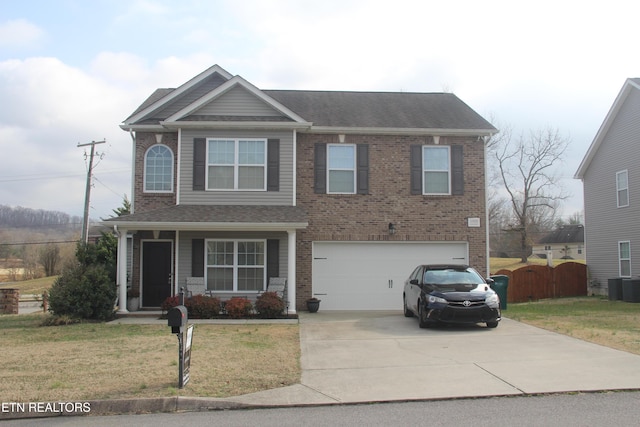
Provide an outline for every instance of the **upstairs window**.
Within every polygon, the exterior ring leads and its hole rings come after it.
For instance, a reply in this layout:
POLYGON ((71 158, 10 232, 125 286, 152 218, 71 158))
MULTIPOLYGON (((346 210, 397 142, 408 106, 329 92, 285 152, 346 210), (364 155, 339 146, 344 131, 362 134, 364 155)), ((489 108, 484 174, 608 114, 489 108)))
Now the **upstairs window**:
POLYGON ((173 192, 173 154, 170 148, 164 145, 159 144, 153 146, 148 149, 145 155, 144 166, 144 192, 173 192))
POLYGON ((266 191, 267 157, 267 141, 263 139, 208 139, 207 166, 207 190, 247 190, 266 191))
POLYGON ((356 186, 356 145, 339 145, 329 144, 327 147, 327 163, 328 167, 327 172, 327 192, 337 194, 354 194, 356 186))
POLYGON ((448 146, 423 146, 423 194, 427 195, 438 194, 442 194, 446 195, 450 194, 451 177, 450 172, 450 151, 448 146))
POLYGON ((617 207, 624 207, 629 206, 628 178, 628 171, 624 170, 616 173, 617 202, 617 207))

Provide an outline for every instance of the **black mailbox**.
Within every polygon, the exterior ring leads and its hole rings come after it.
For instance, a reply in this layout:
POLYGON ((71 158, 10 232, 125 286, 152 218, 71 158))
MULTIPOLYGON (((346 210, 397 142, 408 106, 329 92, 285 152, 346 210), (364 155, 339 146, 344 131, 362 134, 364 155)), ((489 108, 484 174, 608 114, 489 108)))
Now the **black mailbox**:
POLYGON ((187 308, 183 305, 179 305, 174 307, 169 310, 167 316, 168 322, 168 326, 172 328, 171 332, 177 334, 183 332, 188 320, 187 308))

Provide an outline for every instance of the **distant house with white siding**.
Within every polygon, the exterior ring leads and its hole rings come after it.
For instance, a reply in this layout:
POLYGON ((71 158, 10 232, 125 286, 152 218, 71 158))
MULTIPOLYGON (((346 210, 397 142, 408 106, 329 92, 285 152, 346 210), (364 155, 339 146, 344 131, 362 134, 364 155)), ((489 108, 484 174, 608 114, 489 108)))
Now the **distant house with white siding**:
POLYGON ((545 259, 550 257, 554 260, 564 259, 585 260, 584 227, 582 224, 574 224, 570 225, 563 225, 539 239, 537 243, 533 245, 532 250, 533 254, 545 259))
POLYGON ((574 177, 583 181, 585 218, 585 241, 589 248, 586 258, 590 276, 590 292, 606 294, 608 278, 639 276, 640 272, 640 186, 640 78, 631 78, 626 80, 579 167, 574 177))

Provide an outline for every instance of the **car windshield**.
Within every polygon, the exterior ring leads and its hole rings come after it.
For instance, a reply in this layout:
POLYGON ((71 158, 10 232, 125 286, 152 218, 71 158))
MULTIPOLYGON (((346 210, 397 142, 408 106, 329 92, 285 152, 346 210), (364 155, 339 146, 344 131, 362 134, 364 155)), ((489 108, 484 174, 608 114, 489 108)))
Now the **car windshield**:
POLYGON ((461 269, 439 269, 437 270, 427 270, 424 274, 424 283, 426 284, 438 286, 440 288, 444 287, 447 288, 455 288, 459 290, 474 288, 479 284, 485 283, 480 275, 475 271, 471 269, 459 270, 461 269), (458 289, 458 287, 464 288, 462 289, 458 289))

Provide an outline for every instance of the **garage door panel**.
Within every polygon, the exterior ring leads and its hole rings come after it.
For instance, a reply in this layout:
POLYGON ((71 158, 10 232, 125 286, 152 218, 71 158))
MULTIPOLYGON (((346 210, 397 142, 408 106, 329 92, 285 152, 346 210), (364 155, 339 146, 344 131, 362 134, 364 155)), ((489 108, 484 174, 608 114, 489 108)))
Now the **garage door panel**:
POLYGON ((312 283, 314 295, 322 300, 322 308, 328 310, 400 310, 402 306, 402 294, 404 282, 416 266, 423 263, 467 263, 467 244, 463 242, 448 242, 444 243, 416 242, 389 243, 383 242, 368 243, 362 242, 355 243, 339 242, 313 242, 313 264, 312 283))

